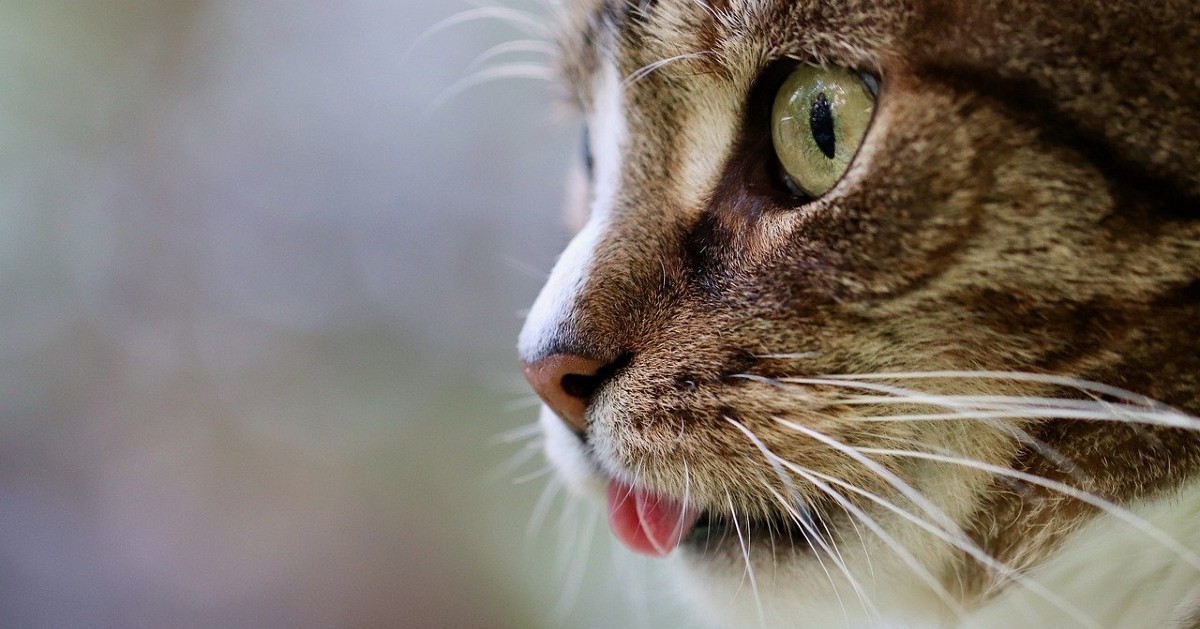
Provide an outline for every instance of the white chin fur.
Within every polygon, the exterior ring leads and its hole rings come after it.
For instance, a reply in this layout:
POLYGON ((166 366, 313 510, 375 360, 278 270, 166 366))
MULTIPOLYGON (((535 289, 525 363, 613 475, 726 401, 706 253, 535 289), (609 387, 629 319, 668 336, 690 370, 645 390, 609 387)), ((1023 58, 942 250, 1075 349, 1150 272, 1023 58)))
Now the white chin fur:
POLYGON ((582 451, 579 439, 548 406, 543 405, 540 410, 539 421, 545 436, 545 449, 546 457, 555 468, 559 477, 571 491, 599 500, 605 497, 605 485, 588 462, 582 451))

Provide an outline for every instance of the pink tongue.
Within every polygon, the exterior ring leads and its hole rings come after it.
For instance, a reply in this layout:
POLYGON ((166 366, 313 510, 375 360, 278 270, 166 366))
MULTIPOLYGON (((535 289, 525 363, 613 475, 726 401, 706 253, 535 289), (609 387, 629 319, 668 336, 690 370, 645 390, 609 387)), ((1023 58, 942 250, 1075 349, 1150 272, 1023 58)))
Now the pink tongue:
POLYGON ((617 537, 633 551, 654 556, 665 556, 675 548, 695 524, 700 515, 698 511, 685 507, 676 501, 634 488, 614 480, 609 483, 607 491, 609 507, 610 524, 617 537))

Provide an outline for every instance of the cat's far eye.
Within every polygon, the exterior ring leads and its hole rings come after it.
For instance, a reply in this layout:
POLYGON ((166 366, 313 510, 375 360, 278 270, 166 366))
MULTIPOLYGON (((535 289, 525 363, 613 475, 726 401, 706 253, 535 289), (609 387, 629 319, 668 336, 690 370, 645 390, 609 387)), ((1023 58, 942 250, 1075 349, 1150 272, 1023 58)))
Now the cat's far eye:
POLYGON ((878 85, 874 77, 842 68, 823 68, 802 64, 791 72, 776 94, 772 111, 771 129, 774 148, 788 186, 800 196, 817 199, 832 188, 847 170, 862 142, 873 116, 878 85))
POLYGON ((587 126, 584 125, 582 131, 581 145, 582 157, 582 162, 584 166, 585 172, 589 179, 592 177, 594 169, 594 159, 591 151, 590 134, 587 126))

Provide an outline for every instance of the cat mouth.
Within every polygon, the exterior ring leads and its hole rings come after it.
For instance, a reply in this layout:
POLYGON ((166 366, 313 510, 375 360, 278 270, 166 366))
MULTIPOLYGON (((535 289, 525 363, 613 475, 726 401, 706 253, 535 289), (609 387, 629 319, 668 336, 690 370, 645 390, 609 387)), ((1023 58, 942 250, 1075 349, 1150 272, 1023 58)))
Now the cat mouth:
POLYGON ((776 550, 787 547, 808 549, 815 536, 829 536, 824 524, 814 514, 806 513, 798 518, 788 514, 780 513, 768 517, 736 518, 725 512, 706 511, 701 513, 695 524, 681 542, 681 546, 701 550, 712 549, 726 545, 743 546, 748 550, 753 547, 765 545, 776 550))
POLYGON ((732 513, 714 510, 702 510, 665 496, 611 479, 607 488, 610 526, 617 538, 633 551, 646 555, 664 557, 681 546, 691 549, 705 549, 731 544, 739 544, 745 548, 766 543, 772 548, 800 544, 807 548, 808 541, 829 531, 812 511, 802 507, 795 513, 779 513, 766 517, 735 517, 732 513))

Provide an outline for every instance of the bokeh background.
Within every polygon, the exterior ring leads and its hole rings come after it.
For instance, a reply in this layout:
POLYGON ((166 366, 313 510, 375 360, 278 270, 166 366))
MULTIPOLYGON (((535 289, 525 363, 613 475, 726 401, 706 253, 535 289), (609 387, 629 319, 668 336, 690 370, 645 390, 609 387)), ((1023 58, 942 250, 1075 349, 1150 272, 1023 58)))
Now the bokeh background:
MULTIPOLYGON (((521 317, 567 237, 558 212, 566 166, 578 151, 578 125, 554 112, 547 83, 516 77, 454 91, 489 47, 538 34, 530 22, 486 18, 429 31, 439 21, 477 6, 458 0, 3 0, 0 4, 0 627, 605 627, 661 624, 674 613, 659 585, 612 547, 604 522, 547 487, 543 461, 520 431, 537 412, 516 368, 514 344, 521 317)), ((517 62, 516 75, 535 75, 542 45, 518 44, 488 62, 517 62)), ((508 0, 513 8, 544 16, 536 1, 508 0)))

